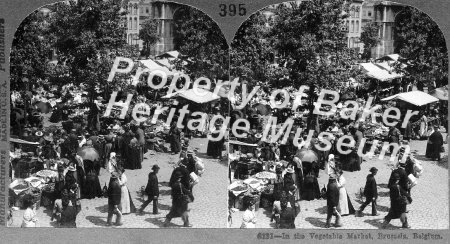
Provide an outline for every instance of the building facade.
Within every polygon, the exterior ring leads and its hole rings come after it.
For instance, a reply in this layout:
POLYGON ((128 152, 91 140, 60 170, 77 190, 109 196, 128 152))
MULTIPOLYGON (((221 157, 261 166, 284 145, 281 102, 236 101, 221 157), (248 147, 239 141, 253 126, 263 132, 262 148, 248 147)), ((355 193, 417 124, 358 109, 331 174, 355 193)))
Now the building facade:
POLYGON ((375 12, 374 21, 380 26, 379 33, 379 37, 382 39, 378 46, 372 49, 372 58, 378 58, 386 55, 393 54, 395 49, 395 21, 397 14, 403 10, 404 5, 388 1, 379 1, 374 6, 374 14, 375 12))
POLYGON ((363 0, 353 0, 350 6, 350 10, 349 17, 345 20, 347 28, 347 46, 350 48, 354 49, 358 52, 361 53, 363 50, 363 45, 360 41, 362 24, 362 6, 363 0))
POLYGON ((158 55, 168 51, 172 51, 174 48, 174 15, 179 7, 179 4, 158 0, 130 0, 125 4, 127 9, 126 22, 127 29, 126 33, 127 43, 131 45, 138 45, 141 51, 143 47, 143 42, 139 37, 139 32, 142 26, 147 19, 154 19, 158 20, 158 24, 157 31, 161 37, 157 43, 151 47, 150 54, 152 56, 158 55))

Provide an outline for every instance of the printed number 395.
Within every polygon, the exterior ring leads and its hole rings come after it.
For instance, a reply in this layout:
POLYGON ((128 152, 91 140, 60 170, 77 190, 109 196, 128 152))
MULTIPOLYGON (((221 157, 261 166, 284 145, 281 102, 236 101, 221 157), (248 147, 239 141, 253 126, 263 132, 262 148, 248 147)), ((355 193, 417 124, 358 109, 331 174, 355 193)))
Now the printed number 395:
POLYGON ((222 17, 229 16, 236 16, 237 13, 240 16, 244 16, 246 15, 246 11, 245 4, 238 4, 236 7, 236 4, 220 4, 219 7, 220 7, 220 11, 219 15, 222 17))

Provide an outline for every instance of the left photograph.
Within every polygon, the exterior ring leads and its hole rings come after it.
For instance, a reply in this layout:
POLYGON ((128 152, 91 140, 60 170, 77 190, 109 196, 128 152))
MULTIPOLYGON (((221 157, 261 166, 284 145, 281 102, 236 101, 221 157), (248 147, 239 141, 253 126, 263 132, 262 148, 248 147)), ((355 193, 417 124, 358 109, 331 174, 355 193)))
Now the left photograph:
POLYGON ((144 0, 140 1, 113 0, 97 1, 78 0, 60 2, 39 8, 25 18, 16 31, 12 45, 10 63, 10 144, 9 227, 53 227, 70 228, 79 227, 122 228, 226 228, 228 161, 225 151, 227 146, 226 119, 229 109, 228 91, 221 83, 228 81, 229 56, 227 43, 217 24, 200 10, 184 5, 163 1, 144 0))

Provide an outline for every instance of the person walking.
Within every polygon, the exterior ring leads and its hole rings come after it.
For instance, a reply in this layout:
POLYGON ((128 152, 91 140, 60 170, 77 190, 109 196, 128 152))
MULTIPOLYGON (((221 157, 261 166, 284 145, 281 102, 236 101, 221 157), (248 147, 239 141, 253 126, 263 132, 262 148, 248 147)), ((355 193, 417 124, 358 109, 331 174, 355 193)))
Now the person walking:
POLYGON ((145 193, 147 194, 148 198, 143 204, 140 209, 138 213, 142 214, 145 208, 153 201, 153 214, 158 214, 158 207, 157 207, 159 195, 159 186, 157 174, 158 174, 160 168, 156 163, 152 168, 153 172, 149 173, 147 185, 145 189, 145 193))
POLYGON ((121 197, 121 187, 119 181, 119 174, 116 172, 112 172, 110 180, 107 194, 108 196, 108 209, 107 226, 111 226, 112 224, 112 219, 113 215, 116 215, 116 225, 118 226, 122 225, 122 214, 120 210, 119 209, 121 197))
POLYGON ((325 228, 330 228, 330 224, 332 216, 336 216, 336 220, 335 225, 336 227, 340 227, 342 226, 341 222, 341 218, 340 214, 337 209, 339 202, 339 189, 336 181, 336 177, 335 175, 331 175, 328 182, 326 195, 327 197, 327 216, 325 228))
POLYGON ((172 218, 181 217, 184 223, 184 227, 192 227, 189 220, 189 213, 188 204, 194 200, 194 198, 191 192, 182 182, 183 175, 177 172, 174 178, 176 179, 171 186, 172 204, 170 211, 166 216, 166 219, 164 223, 164 227, 168 226, 172 218))
POLYGON ((399 218, 402 223, 402 228, 411 228, 408 222, 406 211, 406 206, 411 199, 409 193, 404 189, 400 186, 401 176, 397 173, 393 173, 391 178, 392 182, 389 187, 390 191, 390 207, 388 215, 384 219, 383 223, 382 228, 386 228, 389 223, 392 219, 396 219, 399 218))
POLYGON ((376 173, 377 174, 378 170, 375 166, 370 169, 371 174, 368 174, 366 178, 366 184, 364 190, 364 195, 366 199, 366 200, 360 207, 357 214, 358 216, 362 216, 363 212, 365 208, 368 204, 372 203, 372 216, 376 216, 380 215, 378 214, 376 209, 377 205, 376 201, 378 196, 377 188, 377 184, 375 178, 376 173))

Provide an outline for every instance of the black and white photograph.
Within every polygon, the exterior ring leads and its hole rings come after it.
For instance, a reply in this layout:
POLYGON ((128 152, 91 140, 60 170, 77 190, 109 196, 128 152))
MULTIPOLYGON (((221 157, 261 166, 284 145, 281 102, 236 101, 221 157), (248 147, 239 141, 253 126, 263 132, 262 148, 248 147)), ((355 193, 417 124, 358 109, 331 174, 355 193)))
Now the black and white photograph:
POLYGON ((11 52, 10 153, 9 217, 8 227, 60 227, 65 228, 86 227, 155 228, 226 228, 227 178, 228 169, 225 140, 208 140, 210 136, 218 133, 224 121, 211 118, 226 115, 229 111, 226 91, 215 85, 228 79, 228 45, 216 22, 196 8, 164 1, 106 0, 102 1, 70 0, 41 7, 26 17, 15 33, 11 52))
POLYGON ((230 75, 242 78, 241 85, 246 87, 233 94, 231 118, 249 120, 249 130, 229 138, 229 228, 315 229, 448 229, 449 210, 448 193, 448 55, 444 36, 439 27, 428 15, 413 7, 389 1, 359 0, 348 1, 338 0, 325 1, 313 0, 282 3, 268 6, 254 13, 241 25, 230 45, 230 75))

